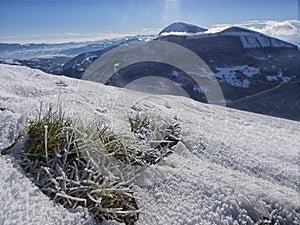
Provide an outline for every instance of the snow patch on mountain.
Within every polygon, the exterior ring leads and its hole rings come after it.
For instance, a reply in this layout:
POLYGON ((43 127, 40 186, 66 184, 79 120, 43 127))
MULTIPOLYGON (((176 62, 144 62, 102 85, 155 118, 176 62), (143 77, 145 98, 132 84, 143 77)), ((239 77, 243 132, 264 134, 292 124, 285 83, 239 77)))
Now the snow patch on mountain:
POLYGON ((240 34, 235 34, 239 36, 244 48, 256 48, 263 47, 261 48, 272 47, 283 47, 294 48, 295 46, 286 42, 273 38, 266 36, 261 34, 261 36, 254 36, 250 35, 250 37, 247 33, 244 33, 240 34))
POLYGON ((227 83, 232 86, 237 87, 249 88, 250 83, 249 79, 246 79, 252 77, 260 72, 259 68, 251 67, 253 66, 244 65, 242 66, 238 66, 221 68, 217 68, 215 69, 219 71, 214 75, 220 80, 227 83))
POLYGON ((279 71, 277 75, 267 75, 266 78, 268 81, 279 81, 283 83, 289 82, 292 78, 293 80, 293 76, 284 76, 282 72, 283 71, 279 71))
POLYGON ((173 70, 171 74, 172 76, 177 77, 179 76, 180 72, 179 72, 175 70, 173 70))

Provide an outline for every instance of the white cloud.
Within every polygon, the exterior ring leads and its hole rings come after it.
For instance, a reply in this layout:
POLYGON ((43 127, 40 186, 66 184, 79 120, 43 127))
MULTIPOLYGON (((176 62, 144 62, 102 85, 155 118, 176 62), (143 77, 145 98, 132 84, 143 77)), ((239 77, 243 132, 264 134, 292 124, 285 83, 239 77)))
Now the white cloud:
POLYGON ((249 27, 252 28, 254 30, 270 35, 275 36, 286 36, 295 35, 299 32, 297 26, 300 27, 300 23, 299 21, 295 21, 289 20, 291 21, 266 21, 265 25, 263 28, 249 27))

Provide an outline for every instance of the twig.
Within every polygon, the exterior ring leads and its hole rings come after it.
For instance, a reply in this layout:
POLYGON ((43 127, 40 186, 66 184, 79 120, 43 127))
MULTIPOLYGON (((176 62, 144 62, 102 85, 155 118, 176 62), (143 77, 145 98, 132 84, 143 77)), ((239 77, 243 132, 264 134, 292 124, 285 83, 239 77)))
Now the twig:
POLYGON ((44 126, 45 132, 45 150, 46 162, 48 162, 48 152, 47 145, 47 141, 48 137, 47 139, 48 130, 48 126, 46 125, 44 126))
POLYGON ((75 197, 60 193, 58 193, 57 192, 56 197, 61 197, 67 199, 73 200, 74 201, 83 202, 85 207, 86 205, 86 199, 80 198, 75 197))

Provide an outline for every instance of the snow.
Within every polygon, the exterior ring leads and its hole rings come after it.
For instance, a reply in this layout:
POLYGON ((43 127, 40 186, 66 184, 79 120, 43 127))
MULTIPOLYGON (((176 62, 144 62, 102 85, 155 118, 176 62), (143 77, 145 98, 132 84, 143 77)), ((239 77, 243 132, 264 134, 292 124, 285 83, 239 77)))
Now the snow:
POLYGON ((251 48, 264 47, 262 48, 271 47, 293 47, 293 45, 289 44, 279 40, 262 35, 261 36, 253 37, 241 36, 241 41, 243 44, 244 48, 251 48))
MULTIPOLYGON (((275 40, 272 44, 272 38, 270 38, 266 36, 259 36, 256 38, 257 40, 260 44, 260 46, 265 47, 279 47, 280 41, 276 40, 276 43, 275 40)), ((282 45, 283 47, 286 45, 282 45)))
POLYGON ((56 205, 47 198, 25 175, 21 174, 19 170, 13 166, 12 159, 1 155, 0 160, 1 165, 0 176, 1 181, 0 184, 0 224, 6 225, 13 224, 33 224, 37 225, 44 224, 82 224, 84 221, 84 215, 81 213, 77 213, 73 214, 69 212, 61 206, 56 205))
POLYGON ((194 86, 193 89, 193 91, 196 91, 200 93, 204 93, 204 89, 203 91, 204 88, 202 88, 199 86, 194 86))
POLYGON ((293 77, 291 76, 283 76, 283 75, 282 71, 279 71, 277 75, 267 75, 266 78, 268 81, 281 81, 283 83, 289 82, 293 77))
POLYGON ((261 48, 272 47, 290 47, 293 46, 282 41, 280 41, 258 33, 259 34, 253 34, 245 32, 238 34, 238 37, 239 35, 244 48, 256 48, 263 47, 261 48), (276 41, 271 41, 274 39, 276 41))
MULTIPOLYGON (((262 218, 275 213, 281 224, 300 224, 300 176, 299 171, 300 127, 298 122, 275 118, 197 102, 184 97, 148 94, 125 89, 105 86, 101 84, 46 74, 40 71, 18 66, 0 65, 0 135, 0 150, 10 145, 26 124, 26 118, 36 118, 42 101, 45 107, 57 103, 59 98, 67 115, 88 121, 97 120, 105 121, 121 134, 128 132, 127 115, 139 110, 161 120, 175 120, 181 124, 183 141, 178 144, 174 153, 159 163, 143 170, 133 187, 137 194, 138 207, 142 210, 137 224, 242 224, 253 224, 262 218)), ((0 156, 0 224, 83 224, 84 212, 72 213, 55 204, 42 194, 21 171, 9 155, 0 156)), ((251 77, 258 70, 250 67, 245 77, 251 77)), ((247 71, 246 66, 238 69, 247 71)))
POLYGON ((220 72, 218 72, 214 75, 222 81, 227 83, 232 86, 237 87, 239 87, 248 88, 250 83, 248 79, 246 78, 250 78, 252 77, 260 72, 259 68, 256 68, 251 66, 245 65, 241 65, 243 66, 238 66, 219 68, 215 68, 220 72), (239 78, 237 73, 238 72, 242 73, 242 78, 240 74, 239 78))
POLYGON ((175 70, 173 70, 171 74, 173 76, 178 77, 180 74, 181 73, 175 70))
POLYGON ((244 48, 259 48, 260 46, 258 41, 257 43, 257 39, 254 37, 249 37, 241 36, 240 39, 242 43, 244 48))

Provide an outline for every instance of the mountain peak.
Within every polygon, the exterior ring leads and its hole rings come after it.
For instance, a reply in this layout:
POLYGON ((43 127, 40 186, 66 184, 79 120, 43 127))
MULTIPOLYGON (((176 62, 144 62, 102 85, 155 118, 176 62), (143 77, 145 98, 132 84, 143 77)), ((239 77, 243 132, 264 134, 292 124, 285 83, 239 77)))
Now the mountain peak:
POLYGON ((205 32, 207 29, 200 27, 197 26, 192 24, 189 24, 181 22, 174 22, 162 30, 159 34, 160 35, 165 33, 176 32, 194 33, 205 32))

